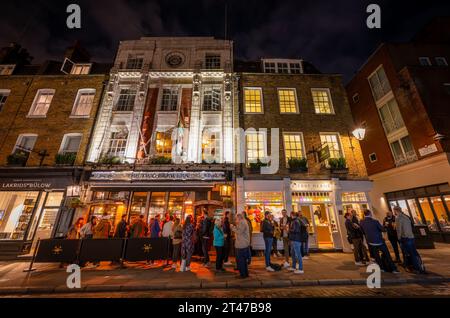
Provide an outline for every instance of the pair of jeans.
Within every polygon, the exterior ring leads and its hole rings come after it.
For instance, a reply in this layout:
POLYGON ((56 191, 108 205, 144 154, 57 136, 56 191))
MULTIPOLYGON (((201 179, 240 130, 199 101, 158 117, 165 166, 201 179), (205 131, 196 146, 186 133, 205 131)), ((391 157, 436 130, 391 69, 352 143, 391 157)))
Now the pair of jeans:
POLYGON ((397 268, 392 259, 388 249, 385 243, 384 242, 380 245, 370 245, 371 250, 372 248, 373 255, 377 264, 379 265, 381 269, 387 272, 397 271, 397 268))
POLYGON ((401 245, 402 249, 404 252, 404 262, 405 268, 408 264, 408 262, 410 262, 414 269, 420 272, 423 270, 420 265, 419 256, 418 252, 416 248, 414 239, 412 238, 402 238, 401 241, 401 245))
POLYGON ((204 259, 203 263, 206 264, 210 262, 208 251, 209 243, 210 238, 202 238, 201 242, 202 246, 202 250, 204 258, 204 259))
POLYGON ((177 243, 179 244, 173 244, 173 245, 172 262, 175 263, 180 259, 181 249, 181 243, 177 243))
POLYGON ((187 250, 186 255, 184 259, 186 262, 186 266, 189 267, 191 262, 192 254, 192 252, 188 251, 187 250))
POLYGON ((389 240, 393 248, 395 256, 395 258, 398 262, 400 259, 399 246, 399 242, 397 238, 395 237, 389 237, 389 240))
POLYGON ((216 252, 216 270, 220 270, 223 268, 224 252, 224 246, 215 246, 216 252))
POLYGON ((237 248, 236 251, 237 269, 239 270, 240 276, 244 278, 249 276, 248 271, 249 248, 237 248))
POLYGON ((227 238, 225 241, 224 248, 224 254, 223 259, 224 263, 228 262, 229 258, 230 251, 231 245, 231 240, 227 238))
POLYGON ((289 249, 290 249, 289 245, 289 241, 288 237, 283 237, 283 244, 284 254, 285 262, 289 262, 289 249))
POLYGON ((292 268, 296 269, 296 265, 298 261, 299 266, 299 270, 303 270, 302 256, 301 247, 301 242, 297 241, 291 241, 291 246, 292 264, 292 268))
POLYGON ((307 236, 306 240, 301 242, 301 252, 303 257, 308 256, 309 254, 309 247, 308 242, 308 238, 307 236))
POLYGON ((266 237, 265 239, 264 237, 265 249, 265 263, 266 267, 269 267, 270 265, 270 259, 273 242, 273 238, 271 237, 266 237))
POLYGON ((364 262, 368 261, 368 258, 366 250, 362 238, 354 238, 352 239, 354 258, 355 258, 355 262, 364 262))

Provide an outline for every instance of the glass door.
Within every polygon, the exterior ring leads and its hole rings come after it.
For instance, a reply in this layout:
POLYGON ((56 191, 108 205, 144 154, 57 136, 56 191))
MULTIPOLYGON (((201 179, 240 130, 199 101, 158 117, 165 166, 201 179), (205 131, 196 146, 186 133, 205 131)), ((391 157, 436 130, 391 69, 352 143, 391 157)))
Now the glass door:
POLYGON ((317 241, 318 248, 333 248, 334 246, 332 237, 331 228, 330 229, 331 224, 329 216, 329 212, 325 204, 312 204, 313 216, 313 221, 316 233, 317 241))
POLYGON ((309 239, 308 243, 309 247, 316 248, 318 247, 317 242, 317 238, 314 224, 312 216, 312 209, 311 205, 298 204, 298 211, 296 212, 299 212, 308 219, 309 223, 308 229, 309 239))

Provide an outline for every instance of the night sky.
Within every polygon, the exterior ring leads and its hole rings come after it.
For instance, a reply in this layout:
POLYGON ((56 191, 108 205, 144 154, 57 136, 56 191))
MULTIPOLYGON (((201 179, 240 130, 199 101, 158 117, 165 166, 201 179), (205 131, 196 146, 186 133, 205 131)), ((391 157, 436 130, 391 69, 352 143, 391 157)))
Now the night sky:
POLYGON ((88 50, 96 61, 112 62, 119 41, 147 36, 207 36, 224 37, 225 3, 228 3, 228 38, 235 41, 235 57, 241 59, 256 59, 267 57, 303 58, 313 63, 321 72, 342 73, 347 81, 382 41, 406 41, 422 26, 434 16, 450 15, 450 0, 441 1, 359 0, 349 1, 297 0, 293 1, 221 0, 200 1, 190 0, 153 1, 135 0, 32 0, 2 0, 0 13, 0 45, 4 46, 13 41, 21 43, 35 58, 32 63, 39 63, 46 59, 61 60, 64 49, 78 39, 88 50), (66 8, 69 3, 78 3, 82 10, 82 27, 79 31, 66 28, 66 8), (371 30, 366 27, 366 8, 369 3, 378 3, 382 10, 382 29, 371 30))

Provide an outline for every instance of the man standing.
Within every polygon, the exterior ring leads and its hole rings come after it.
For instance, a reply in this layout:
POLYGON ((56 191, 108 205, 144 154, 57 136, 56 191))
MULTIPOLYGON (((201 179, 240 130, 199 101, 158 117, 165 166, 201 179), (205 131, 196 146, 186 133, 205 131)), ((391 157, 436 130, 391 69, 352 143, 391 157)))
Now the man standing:
POLYGON ((224 260, 224 265, 232 265, 230 261, 229 260, 229 255, 231 247, 231 230, 229 217, 230 213, 230 211, 225 211, 222 223, 222 228, 224 235, 225 242, 224 247, 224 257, 223 262, 224 260))
POLYGON ((237 267, 239 271, 241 278, 246 278, 249 276, 248 269, 249 247, 250 243, 249 236, 249 230, 248 225, 244 218, 243 214, 238 214, 236 220, 236 226, 232 226, 231 228, 234 232, 236 237, 235 243, 237 267))
POLYGON ((247 223, 249 231, 249 250, 248 261, 248 265, 252 264, 251 263, 252 253, 252 240, 253 228, 251 220, 248 217, 246 211, 243 211, 242 213, 243 217, 247 223))
POLYGON ((391 211, 388 211, 386 216, 384 219, 383 224, 387 232, 388 239, 390 242, 393 248, 395 255, 395 261, 393 262, 400 263, 399 245, 398 247, 399 240, 395 226, 396 218, 391 211))
POLYGON ((292 215, 292 220, 290 226, 289 234, 289 238, 291 245, 292 263, 292 267, 287 270, 293 271, 296 274, 304 274, 303 267, 302 259, 301 246, 302 228, 301 223, 297 216, 297 213, 293 212, 292 215), (299 263, 297 270, 296 266, 297 261, 299 263))
POLYGON ((373 219, 372 214, 370 210, 365 210, 364 213, 365 218, 360 222, 360 226, 373 253, 376 263, 380 266, 381 270, 394 273, 399 273, 396 266, 393 262, 387 247, 382 236, 382 232, 385 231, 382 225, 377 220, 373 219))
POLYGON ((287 268, 290 266, 289 261, 289 236, 288 238, 289 230, 289 226, 291 219, 287 214, 286 208, 281 211, 282 213, 282 218, 281 216, 280 221, 281 237, 283 242, 284 258, 285 260, 284 267, 287 268))
POLYGON ((100 222, 96 225, 93 231, 93 238, 95 239, 108 238, 111 231, 111 224, 109 221, 108 213, 105 211, 102 216, 102 218, 100 222))
POLYGON ((396 217, 396 224, 397 236, 401 243, 402 250, 404 251, 404 265, 407 265, 408 258, 411 263, 413 267, 416 272, 423 274, 425 271, 423 267, 421 266, 420 257, 416 248, 415 243, 413 231, 413 224, 410 218, 404 213, 400 207, 396 206, 393 210, 396 217))
POLYGON ((146 236, 146 234, 148 231, 147 225, 144 220, 144 215, 139 215, 139 216, 134 222, 131 226, 130 229, 129 234, 130 238, 141 238, 146 236))
POLYGON ((205 267, 209 267, 210 263, 209 254, 208 252, 210 239, 211 237, 212 226, 211 225, 211 221, 208 215, 208 211, 206 209, 202 212, 204 213, 204 217, 201 223, 200 233, 201 237, 201 241, 203 256, 204 256, 203 265, 205 267))
POLYGON ((347 230, 348 239, 353 245, 353 250, 355 262, 355 265, 362 266, 366 265, 367 256, 366 251, 363 244, 363 233, 359 225, 353 222, 352 221, 352 215, 350 212, 346 212, 344 216, 346 220, 345 222, 345 226, 347 230))
POLYGON ((264 219, 262 223, 262 228, 263 236, 265 244, 265 260, 266 270, 270 272, 273 272, 274 270, 271 266, 270 259, 273 242, 274 234, 274 228, 273 224, 270 220, 270 212, 266 210, 264 219))
POLYGON ((114 238, 125 238, 127 233, 127 229, 128 225, 126 221, 127 215, 125 214, 123 214, 121 218, 121 220, 117 225, 114 236, 114 238))
POLYGON ((309 225, 310 227, 309 221, 302 213, 300 210, 298 213, 298 218, 301 224, 302 228, 301 249, 301 251, 303 259, 309 259, 309 241, 308 243, 309 237, 309 225))

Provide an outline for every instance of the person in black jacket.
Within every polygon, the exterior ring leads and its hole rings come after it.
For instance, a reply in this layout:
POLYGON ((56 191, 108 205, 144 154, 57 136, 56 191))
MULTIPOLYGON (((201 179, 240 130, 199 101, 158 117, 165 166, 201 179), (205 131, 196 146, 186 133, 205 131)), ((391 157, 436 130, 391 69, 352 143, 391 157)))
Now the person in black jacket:
POLYGON ((399 249, 399 242, 397 232, 395 228, 395 221, 396 221, 395 217, 391 211, 388 211, 386 217, 384 218, 383 225, 387 232, 388 239, 390 242, 393 248, 395 254, 395 258, 394 262, 399 263, 401 263, 399 249))
POLYGON ((126 221, 127 216, 126 215, 122 215, 121 220, 117 225, 114 235, 115 238, 126 238, 127 232, 128 224, 126 221))
POLYGON ((347 232, 348 239, 353 245, 353 250, 355 262, 355 265, 364 266, 368 260, 367 252, 363 242, 364 235, 360 227, 359 222, 357 223, 353 222, 353 217, 351 213, 347 212, 344 216, 346 220, 345 225, 347 232))
POLYGON ((229 262, 229 254, 231 247, 231 237, 232 239, 230 221, 229 219, 230 211, 225 211, 222 223, 222 228, 224 235, 224 252, 223 259, 224 265, 231 265, 231 262, 229 262))
POLYGON ((292 266, 288 270, 292 271, 296 274, 303 274, 302 252, 301 251, 302 232, 305 231, 300 220, 299 220, 297 212, 292 212, 291 215, 292 219, 290 225, 289 233, 289 237, 291 248, 292 262, 292 266), (299 263, 297 270, 296 266, 297 261, 299 263))
POLYGON ((207 267, 210 265, 209 252, 208 254, 209 247, 209 243, 212 236, 212 232, 213 226, 212 228, 211 220, 208 215, 208 211, 206 209, 203 211, 204 217, 200 226, 200 231, 202 248, 203 256, 204 256, 203 261, 203 266, 207 267))
POLYGON ((264 219, 262 223, 261 230, 263 232, 263 236, 265 244, 265 260, 266 270, 272 272, 275 270, 271 267, 270 260, 271 252, 273 243, 274 231, 274 227, 271 221, 270 220, 270 212, 266 210, 264 219))

